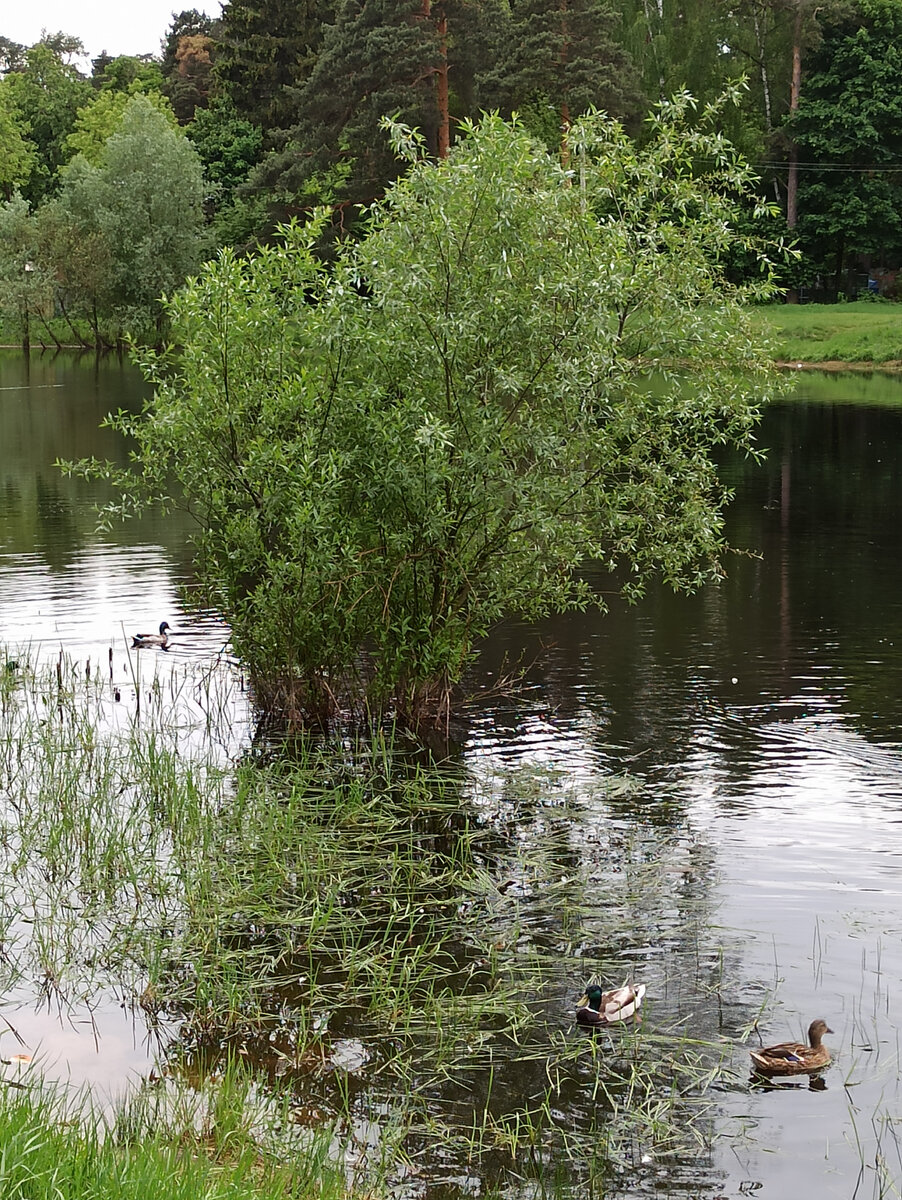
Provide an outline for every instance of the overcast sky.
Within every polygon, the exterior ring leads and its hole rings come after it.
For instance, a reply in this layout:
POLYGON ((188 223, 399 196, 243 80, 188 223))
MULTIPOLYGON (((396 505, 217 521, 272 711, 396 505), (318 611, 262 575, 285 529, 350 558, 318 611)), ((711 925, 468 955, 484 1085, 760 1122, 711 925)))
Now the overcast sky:
POLYGON ((114 56, 121 54, 159 54, 161 41, 172 20, 173 13, 195 8, 212 16, 218 16, 222 7, 218 0, 86 0, 76 3, 69 0, 8 0, 0 8, 0 35, 22 44, 31 45, 40 39, 43 30, 72 34, 81 39, 90 57, 96 57, 103 49, 114 56))

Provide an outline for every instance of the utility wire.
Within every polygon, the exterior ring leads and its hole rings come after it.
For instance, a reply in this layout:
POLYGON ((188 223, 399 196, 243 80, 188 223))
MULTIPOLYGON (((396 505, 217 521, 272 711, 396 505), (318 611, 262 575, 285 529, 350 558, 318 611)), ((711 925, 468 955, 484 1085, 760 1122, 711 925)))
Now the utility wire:
MULTIPOLYGON (((830 163, 800 162, 797 165, 800 170, 806 170, 826 172, 861 173, 893 173, 902 171, 902 163, 866 166, 830 163)), ((788 169, 789 164, 785 161, 777 162, 764 161, 756 163, 758 167, 770 169, 788 169)))

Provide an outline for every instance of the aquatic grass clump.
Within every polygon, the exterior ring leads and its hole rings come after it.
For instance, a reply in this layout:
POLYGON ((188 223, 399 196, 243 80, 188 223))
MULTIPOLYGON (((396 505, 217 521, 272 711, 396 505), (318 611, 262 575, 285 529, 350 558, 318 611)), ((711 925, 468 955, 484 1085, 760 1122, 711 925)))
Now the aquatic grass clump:
POLYGON ((101 678, 77 678, 71 665, 60 662, 46 669, 20 669, 0 708, 0 847, 0 924, 6 931, 7 968, 14 964, 19 978, 52 982, 59 992, 83 999, 115 980, 117 986, 134 986, 143 971, 141 945, 150 929, 167 925, 179 903, 178 882, 170 870, 174 833, 187 820, 202 828, 201 806, 220 804, 229 781, 224 762, 205 745, 179 746, 185 734, 164 707, 161 690, 151 691, 142 716, 124 713, 111 697, 112 686, 101 678))
POLYGON ((510 1020, 523 1011, 513 998, 499 995, 475 911, 466 916, 465 904, 488 886, 472 855, 476 832, 462 815, 456 791, 419 768, 394 764, 390 751, 326 745, 297 746, 291 763, 249 758, 234 768, 203 730, 192 742, 161 688, 126 722, 111 704, 105 680, 77 679, 57 666, 15 688, 0 721, 0 787, 8 800, 0 812, 0 864, 4 869, 0 907, 18 976, 40 991, 49 979, 60 997, 87 1001, 98 987, 126 991, 145 1012, 175 1016, 199 1030, 254 1032, 287 1011, 300 1029, 318 1026, 336 1008, 363 1015, 386 1031, 427 1027, 448 1033, 439 1011, 460 991, 482 992, 477 1023, 493 1010, 510 1020))
POLYGON ((227 711, 208 675, 204 703, 189 720, 188 683, 150 686, 126 714, 106 682, 61 669, 21 677, 0 706, 0 926, 5 936, 4 978, 71 1011, 114 993, 163 1044, 156 1076, 135 1096, 128 1120, 136 1131, 190 1106, 241 1063, 247 1087, 236 1107, 252 1119, 254 1141, 280 1155, 316 1141, 330 1163, 354 1164, 360 1184, 402 1178, 411 1158, 431 1173, 470 1172, 486 1187, 523 1176, 546 1188, 565 1170, 567 1189, 592 1183, 597 1194, 664 1155, 697 1162, 710 1143, 706 1090, 722 1063, 723 975, 735 968, 718 946, 705 944, 713 870, 703 842, 642 818, 642 782, 623 778, 597 785, 542 771, 473 782, 451 764, 439 770, 412 761, 383 738, 241 748, 217 716, 227 711), (573 1003, 586 978, 599 971, 614 984, 637 971, 649 986, 648 1024, 587 1040, 573 1029, 573 1003), (698 1013, 692 1039, 665 1019, 657 1003, 673 986, 687 990, 698 1013))
POLYGON ((469 1015, 475 1024, 494 1015, 516 1023, 525 1011, 499 978, 480 926, 480 899, 488 885, 473 859, 479 833, 463 819, 455 791, 414 768, 391 778, 349 776, 343 784, 318 782, 330 769, 309 759, 303 766, 261 768, 247 763, 237 771, 234 801, 219 817, 202 861, 180 844, 175 850, 186 897, 185 915, 169 943, 176 971, 151 983, 197 1023, 219 1026, 229 1008, 237 1021, 251 1024, 254 1010, 264 1023, 273 1010, 303 1010, 312 1024, 366 1020, 385 1032, 429 1031, 447 1037, 451 1013, 458 1036, 469 1015), (259 986, 241 989, 242 1016, 233 1011, 238 993, 215 995, 216 980, 227 982, 219 968, 231 960, 259 986), (480 997, 474 1004, 458 1004, 462 993, 480 997), (208 959, 206 970, 198 970, 198 953, 208 959))

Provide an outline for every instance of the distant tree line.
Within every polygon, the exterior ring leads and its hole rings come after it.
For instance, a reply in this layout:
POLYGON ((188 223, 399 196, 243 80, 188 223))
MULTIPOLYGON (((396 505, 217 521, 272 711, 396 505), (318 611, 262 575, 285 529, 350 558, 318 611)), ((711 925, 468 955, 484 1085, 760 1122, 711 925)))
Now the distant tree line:
POLYGON ((421 130, 432 157, 443 158, 464 121, 486 111, 514 114, 568 165, 570 123, 593 107, 611 114, 640 145, 648 135, 644 118, 651 105, 686 88, 702 113, 730 80, 747 77, 743 102, 723 117, 723 131, 759 169, 763 197, 778 201, 802 253, 783 278, 791 292, 806 286, 849 295, 869 272, 889 284, 902 258, 902 0, 498 0, 228 0, 218 20, 191 9, 175 14, 157 57, 97 56, 89 77, 76 66, 84 51, 76 38, 57 32, 26 48, 0 36, 0 302, 7 317, 58 338, 61 320, 82 340, 114 344, 126 330, 153 341, 163 319, 159 296, 170 293, 222 244, 243 250, 271 240, 279 223, 325 204, 334 215, 323 244, 354 232, 361 206, 379 198, 404 167, 378 124, 386 114, 421 130))

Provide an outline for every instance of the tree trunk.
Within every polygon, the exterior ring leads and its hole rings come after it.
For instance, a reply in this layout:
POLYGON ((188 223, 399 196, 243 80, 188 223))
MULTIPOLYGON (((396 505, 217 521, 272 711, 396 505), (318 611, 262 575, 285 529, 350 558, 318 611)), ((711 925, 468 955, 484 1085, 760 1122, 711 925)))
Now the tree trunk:
POLYGON ((435 148, 437 157, 441 160, 447 158, 450 144, 449 89, 447 46, 447 17, 441 5, 433 15, 432 0, 423 0, 419 16, 433 24, 439 39, 439 64, 434 70, 438 116, 438 123, 435 148))
POLYGON ((570 162, 569 132, 571 124, 571 118, 569 106, 565 99, 561 105, 561 136, 560 159, 562 168, 567 169, 570 162))
POLYGON ((439 37, 440 59, 436 80, 437 102, 439 117, 437 136, 437 156, 440 160, 448 157, 450 143, 449 84, 448 69, 447 18, 444 8, 440 6, 436 22, 436 29, 439 37))
POLYGON ((844 241, 844 237, 840 235, 837 248, 835 264, 835 289, 837 293, 837 297, 843 286, 843 271, 845 246, 844 241))
MULTIPOLYGON (((562 168, 566 170, 570 162, 569 133, 571 125, 571 115, 567 95, 565 84, 561 102, 561 134, 560 159, 562 168)), ((562 82, 565 78, 569 57, 569 19, 568 0, 559 0, 560 8, 562 43, 559 55, 562 82)))
MULTIPOLYGON (((789 113, 791 121, 798 108, 801 82, 801 42, 802 20, 802 0, 796 0, 796 11, 793 36, 793 59, 789 113)), ((797 223, 798 155, 797 143, 793 137, 790 144, 787 189, 787 227, 791 230, 795 228, 797 223)), ((798 289, 792 288, 787 291, 786 303, 798 303, 798 289)))
POLYGON ((62 351, 63 347, 62 344, 56 335, 52 327, 42 313, 38 313, 39 317, 48 334, 58 349, 62 351))
POLYGON ((58 301, 62 315, 77 341, 86 349, 91 348, 91 343, 87 341, 78 329, 74 325, 68 313, 61 292, 58 296, 58 301))
POLYGON ((773 130, 772 113, 769 79, 766 60, 766 48, 764 31, 756 9, 753 9, 753 20, 759 60, 759 66, 765 112, 765 126, 766 132, 769 137, 773 130))

